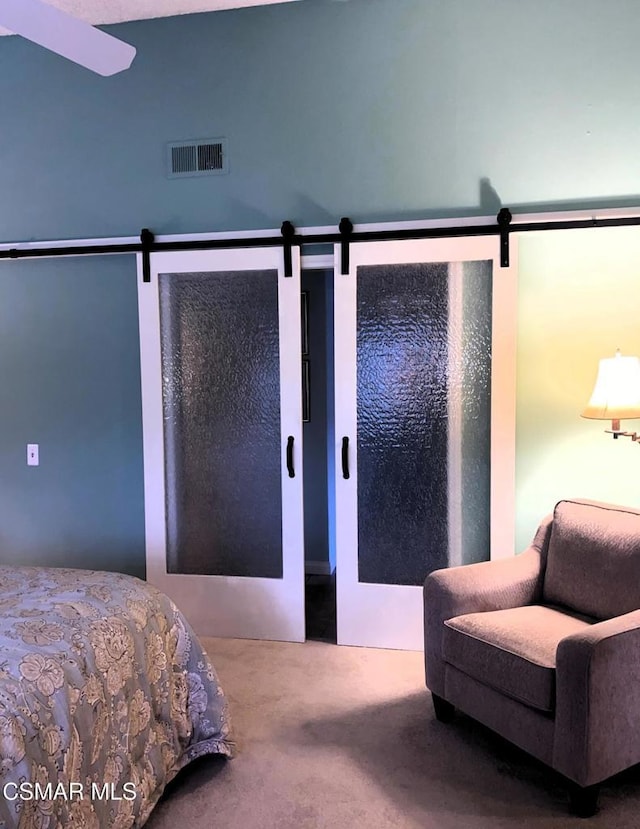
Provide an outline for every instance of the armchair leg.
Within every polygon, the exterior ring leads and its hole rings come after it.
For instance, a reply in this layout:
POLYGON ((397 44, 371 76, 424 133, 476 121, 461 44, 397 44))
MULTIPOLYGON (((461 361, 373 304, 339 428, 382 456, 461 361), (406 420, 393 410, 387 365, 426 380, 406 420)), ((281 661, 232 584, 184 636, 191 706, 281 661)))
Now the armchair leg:
POLYGON ((432 693, 432 698, 435 714, 438 721, 445 723, 451 722, 454 716, 455 710, 454 706, 444 699, 432 693))
POLYGON ((598 805, 599 785, 594 785, 586 787, 581 787, 574 783, 571 783, 569 790, 570 809, 571 813, 579 817, 586 818, 593 816, 598 810, 598 805))

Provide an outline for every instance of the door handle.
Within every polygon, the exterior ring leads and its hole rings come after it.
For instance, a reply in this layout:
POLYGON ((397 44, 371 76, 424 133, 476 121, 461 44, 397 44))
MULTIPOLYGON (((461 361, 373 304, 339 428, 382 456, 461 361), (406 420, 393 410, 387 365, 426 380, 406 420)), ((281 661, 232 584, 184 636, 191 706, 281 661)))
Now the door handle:
POLYGON ((342 473, 344 479, 350 479, 349 462, 349 439, 347 435, 342 438, 342 473))
POLYGON ((293 459, 294 437, 290 435, 287 441, 286 460, 288 475, 291 478, 295 477, 295 472, 293 459))

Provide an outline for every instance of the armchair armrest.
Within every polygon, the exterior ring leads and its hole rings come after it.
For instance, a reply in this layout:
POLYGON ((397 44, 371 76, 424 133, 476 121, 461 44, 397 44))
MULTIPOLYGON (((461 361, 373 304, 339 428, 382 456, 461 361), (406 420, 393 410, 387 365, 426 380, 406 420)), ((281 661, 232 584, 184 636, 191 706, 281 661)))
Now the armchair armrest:
POLYGON ((553 767, 582 786, 593 785, 640 761, 640 609, 597 623, 585 630, 567 637, 559 643, 556 660, 556 724, 554 738, 553 767))
POLYGON ((540 556, 530 548, 525 552, 512 558, 448 568, 434 571, 425 579, 424 590, 425 609, 429 604, 433 609, 438 608, 438 616, 442 622, 449 618, 467 613, 498 610, 531 604, 540 596, 541 578, 542 574, 540 556))
POLYGON ((533 603, 540 598, 551 522, 550 516, 541 524, 531 545, 525 552, 512 558, 467 565, 434 571, 426 579, 424 585, 424 617, 426 682, 431 692, 444 698, 444 664, 441 657, 444 623, 447 619, 467 613, 505 609, 533 603))

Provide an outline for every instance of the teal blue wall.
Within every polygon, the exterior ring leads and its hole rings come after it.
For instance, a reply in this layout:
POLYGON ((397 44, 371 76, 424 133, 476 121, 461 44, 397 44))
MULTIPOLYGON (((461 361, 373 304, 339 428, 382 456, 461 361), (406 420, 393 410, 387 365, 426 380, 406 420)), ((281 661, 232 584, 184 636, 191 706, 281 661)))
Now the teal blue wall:
MULTIPOLYGON (((343 215, 362 221, 495 213, 501 200, 516 210, 639 203, 640 17, 636 0, 542 0, 527 4, 509 0, 305 0, 278 6, 127 24, 109 29, 139 48, 132 70, 109 79, 100 78, 15 37, 0 39, 0 164, 3 174, 0 240, 18 240, 133 234, 146 225, 158 233, 273 227, 286 218, 298 225, 334 223, 343 215), (169 181, 164 174, 164 145, 169 140, 225 135, 229 143, 230 175, 169 181)), ((140 573, 143 567, 140 408, 134 268, 129 259, 39 264, 35 266, 0 263, 0 348, 4 385, 0 417, 3 557, 108 566, 140 573), (28 477, 23 455, 27 439, 41 442, 43 462, 37 477, 28 477), (56 383, 51 376, 52 347, 63 379, 56 383), (87 308, 95 309, 95 325, 87 319, 87 308)))
POLYGON ((0 411, 0 562, 115 569, 144 576, 144 540, 141 443, 142 439, 135 258, 118 256, 3 263, 0 269, 0 386, 3 390, 0 411), (26 466, 26 443, 40 444, 40 466, 26 466))
POLYGON ((541 207, 609 200, 636 202, 640 188, 638 155, 640 28, 637 0, 538 0, 534 4, 503 0, 302 0, 282 5, 127 24, 109 29, 139 48, 133 67, 119 76, 100 78, 15 37, 0 41, 0 155, 4 197, 0 202, 0 239, 130 234, 147 225, 157 232, 272 227, 287 218, 298 224, 333 223, 344 214, 362 220, 494 212, 496 198, 480 182, 487 177, 505 204, 541 207), (169 181, 164 174, 164 145, 168 140, 225 135, 229 140, 230 176, 169 181))

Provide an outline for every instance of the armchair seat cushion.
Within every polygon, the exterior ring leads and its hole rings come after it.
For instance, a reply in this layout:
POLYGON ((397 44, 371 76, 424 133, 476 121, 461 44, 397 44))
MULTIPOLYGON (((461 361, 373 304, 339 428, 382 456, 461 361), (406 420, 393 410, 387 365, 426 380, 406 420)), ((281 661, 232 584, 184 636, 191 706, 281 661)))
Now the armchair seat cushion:
POLYGON ((553 713, 555 706, 555 684, 556 652, 560 640, 591 625, 595 620, 566 610, 542 605, 529 605, 503 610, 470 613, 452 618, 444 622, 443 659, 467 675, 520 702, 546 713, 553 713))

